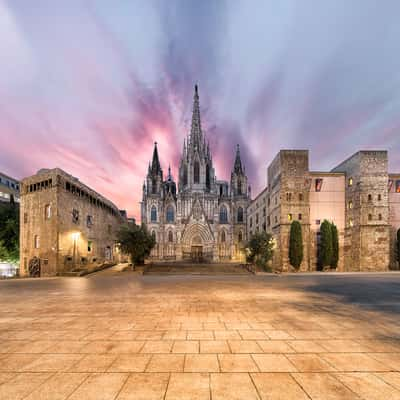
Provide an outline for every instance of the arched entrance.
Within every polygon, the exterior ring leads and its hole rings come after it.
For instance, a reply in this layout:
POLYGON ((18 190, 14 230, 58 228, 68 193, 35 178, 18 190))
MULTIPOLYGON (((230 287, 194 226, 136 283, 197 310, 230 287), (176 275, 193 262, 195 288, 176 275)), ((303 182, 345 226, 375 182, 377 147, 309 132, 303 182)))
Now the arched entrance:
POLYGON ((207 224, 197 222, 188 225, 182 234, 182 238, 181 242, 182 246, 182 253, 183 259, 191 260, 196 262, 205 261, 211 261, 213 258, 214 242, 214 238, 212 233, 210 229, 207 224))
POLYGON ((203 260, 203 246, 201 236, 197 235, 193 237, 191 245, 191 258, 193 262, 202 262, 203 260))

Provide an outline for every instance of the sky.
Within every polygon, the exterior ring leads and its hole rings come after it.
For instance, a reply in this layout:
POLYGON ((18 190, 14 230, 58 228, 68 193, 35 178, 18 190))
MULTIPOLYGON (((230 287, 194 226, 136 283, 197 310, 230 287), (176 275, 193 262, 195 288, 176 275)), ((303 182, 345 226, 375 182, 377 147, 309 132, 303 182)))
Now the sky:
POLYGON ((138 218, 142 186, 152 154, 153 144, 157 140, 162 167, 166 173, 169 163, 176 178, 183 141, 190 129, 194 83, 198 83, 203 130, 210 143, 218 179, 229 179, 238 143, 254 196, 266 185, 267 167, 279 149, 309 149, 312 170, 329 170, 359 149, 388 149, 390 172, 400 172, 400 4, 397 0, 260 0, 202 0, 98 0, 88 1, 0 0, 0 171, 19 179, 33 174, 41 168, 62 168, 111 200, 121 209, 138 218))

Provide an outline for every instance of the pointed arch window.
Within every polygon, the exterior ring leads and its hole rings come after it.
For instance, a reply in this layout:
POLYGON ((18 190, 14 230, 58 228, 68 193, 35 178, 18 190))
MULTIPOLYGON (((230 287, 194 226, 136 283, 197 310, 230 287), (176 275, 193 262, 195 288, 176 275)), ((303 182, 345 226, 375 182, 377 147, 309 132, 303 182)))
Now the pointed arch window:
POLYGON ((151 222, 157 222, 157 208, 154 206, 152 206, 151 211, 151 222))
POLYGON ((154 241, 155 243, 156 241, 156 232, 153 230, 152 229, 151 235, 154 241))
POLYGON ((243 235, 242 231, 239 231, 238 237, 238 241, 240 244, 243 240, 243 235))
POLYGON ((206 188, 209 189, 210 189, 210 168, 208 164, 206 166, 206 188))
POLYGON ((225 243, 226 239, 226 235, 224 230, 222 230, 221 233, 221 237, 220 239, 222 243, 225 243))
POLYGON ((237 221, 242 223, 243 221, 243 208, 241 207, 239 207, 237 213, 237 221))
POLYGON ((198 161, 197 160, 194 164, 194 183, 200 183, 200 166, 198 161))
POLYGON ((153 178, 152 181, 152 194, 156 194, 157 192, 157 182, 155 178, 153 178))
POLYGON ((220 209, 220 216, 219 214, 220 223, 226 223, 228 222, 228 218, 227 209, 225 205, 222 205, 220 209))
POLYGON ((237 187, 238 195, 241 195, 242 193, 242 184, 241 179, 238 179, 237 187))
POLYGON ((172 205, 168 205, 167 207, 166 214, 166 218, 167 222, 171 223, 174 222, 174 207, 172 205))
POLYGON ((173 241, 173 234, 171 230, 169 231, 168 232, 168 242, 172 243, 173 241))
POLYGON ((188 166, 184 165, 183 170, 183 185, 186 186, 188 182, 188 174, 187 167, 188 166))

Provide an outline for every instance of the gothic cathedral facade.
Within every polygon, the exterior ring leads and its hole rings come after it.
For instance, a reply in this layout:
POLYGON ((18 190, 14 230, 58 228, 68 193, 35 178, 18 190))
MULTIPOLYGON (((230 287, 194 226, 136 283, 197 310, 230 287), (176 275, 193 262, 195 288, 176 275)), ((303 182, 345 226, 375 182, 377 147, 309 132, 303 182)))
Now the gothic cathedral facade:
POLYGON ((203 134, 201 126, 198 89, 196 84, 195 90, 190 134, 184 142, 179 168, 178 187, 169 170, 165 181, 161 167, 156 142, 152 159, 143 187, 143 193, 141 205, 141 219, 156 240, 156 245, 151 254, 152 260, 183 260, 216 262, 242 260, 244 244, 247 238, 246 221, 247 208, 250 200, 250 191, 238 144, 230 182, 216 179, 210 147, 203 134))

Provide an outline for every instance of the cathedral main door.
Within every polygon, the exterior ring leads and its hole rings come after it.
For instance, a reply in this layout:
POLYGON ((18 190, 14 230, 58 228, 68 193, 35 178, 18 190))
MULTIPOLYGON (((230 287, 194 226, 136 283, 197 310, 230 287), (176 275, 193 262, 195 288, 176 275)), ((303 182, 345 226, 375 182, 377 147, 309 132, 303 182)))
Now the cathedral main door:
POLYGON ((199 245, 195 245, 191 246, 191 260, 194 262, 202 262, 203 260, 203 247, 199 245))

